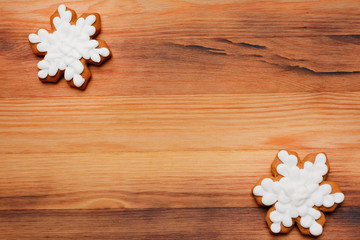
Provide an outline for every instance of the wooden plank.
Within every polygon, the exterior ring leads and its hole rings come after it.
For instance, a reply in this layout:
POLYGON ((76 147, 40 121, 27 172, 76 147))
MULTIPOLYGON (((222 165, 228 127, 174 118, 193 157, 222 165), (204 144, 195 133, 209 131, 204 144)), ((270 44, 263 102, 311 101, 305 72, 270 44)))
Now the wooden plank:
POLYGON ((270 165, 279 148, 297 150, 302 157, 311 152, 327 151, 333 169, 330 178, 337 181, 347 196, 346 205, 357 206, 360 165, 359 138, 360 127, 359 94, 355 93, 321 93, 222 95, 127 97, 60 98, 48 100, 40 99, 4 99, 0 101, 1 110, 0 125, 2 157, 0 172, 0 209, 105 208, 222 207, 255 207, 249 191, 258 178, 269 173, 270 165))
MULTIPOLYGON (((272 150, 266 151, 187 151, 140 153, 79 153, 17 154, 4 154, 0 170, 0 209, 84 209, 117 208, 123 209, 136 208, 170 208, 225 207, 256 207, 256 203, 251 195, 251 189, 261 176, 270 175, 270 165, 277 152, 272 150)), ((334 149, 328 151, 331 167, 331 171, 328 180, 336 181, 346 196, 343 206, 360 206, 358 187, 360 183, 359 177, 360 165, 358 161, 360 154, 359 150, 349 150, 334 149)), ((302 150, 298 151, 302 157, 308 153, 321 150, 302 150)))
POLYGON ((272 94, 172 96, 136 97, 114 97, 35 99, 1 99, 0 104, 0 118, 1 134, 0 145, 3 153, 97 152, 133 152, 143 152, 188 150, 227 150, 290 149, 311 149, 315 148, 328 149, 338 148, 351 149, 359 147, 360 120, 360 92, 351 93, 306 93, 272 94))
POLYGON ((90 67, 93 74, 93 79, 85 93, 74 89, 69 89, 64 79, 58 84, 42 84, 37 78, 37 63, 40 59, 33 54, 27 41, 27 36, 39 28, 47 28, 50 15, 56 10, 57 4, 46 1, 8 1, 1 4, 0 29, 1 43, 0 68, 2 75, 0 79, 0 97, 91 96, 181 94, 299 92, 324 92, 360 91, 359 69, 360 41, 358 35, 360 20, 360 3, 355 1, 266 1, 195 1, 136 1, 130 0, 119 2, 114 0, 99 2, 95 4, 87 1, 67 1, 68 6, 74 9, 80 14, 87 11, 96 11, 102 14, 103 31, 99 38, 106 40, 112 50, 114 57, 101 67, 90 67), (19 79, 19 68, 22 75, 19 79), (24 19, 27 15, 30 20, 24 19))
MULTIPOLYGON (((266 210, 258 208, 208 208, 204 209, 158 209, 121 211, 115 210, 45 210, 13 211, 0 211, 0 238, 5 239, 43 239, 47 238, 54 239, 166 239, 222 239, 226 240, 235 239, 305 239, 295 227, 288 235, 272 236, 267 228, 264 218, 266 210)), ((324 228, 324 233, 316 239, 358 239, 358 230, 360 226, 360 207, 341 207, 331 214, 326 214, 327 221, 324 228)))

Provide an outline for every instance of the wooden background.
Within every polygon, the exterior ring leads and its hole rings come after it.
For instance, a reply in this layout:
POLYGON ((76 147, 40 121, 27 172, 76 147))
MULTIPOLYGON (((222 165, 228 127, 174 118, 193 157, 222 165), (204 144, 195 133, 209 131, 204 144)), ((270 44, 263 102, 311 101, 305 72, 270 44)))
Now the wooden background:
POLYGON ((270 234, 264 219, 267 210, 257 206, 249 191, 260 177, 270 173, 270 164, 279 149, 295 150, 302 157, 311 152, 327 151, 332 169, 328 179, 337 182, 345 194, 346 200, 334 213, 326 214, 327 221, 323 235, 317 239, 359 239, 360 211, 360 2, 355 0, 332 1, 286 0, 253 1, 241 0, 142 0, 66 1, 67 6, 78 12, 99 12, 102 17, 102 32, 98 38, 106 40, 113 53, 113 58, 101 67, 90 66, 93 78, 85 92, 70 88, 63 78, 58 84, 43 84, 37 78, 37 63, 40 59, 32 53, 26 36, 42 28, 49 28, 49 17, 57 8, 59 1, 0 1, 0 239, 302 239, 296 227, 289 235, 274 237, 270 234))

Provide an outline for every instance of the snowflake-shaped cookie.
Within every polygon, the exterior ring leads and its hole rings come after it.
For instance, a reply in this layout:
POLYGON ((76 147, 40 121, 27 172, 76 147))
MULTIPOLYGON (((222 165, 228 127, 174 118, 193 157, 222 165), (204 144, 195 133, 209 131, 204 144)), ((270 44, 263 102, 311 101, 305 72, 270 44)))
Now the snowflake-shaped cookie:
POLYGON ((325 217, 322 211, 327 212, 334 211, 338 204, 344 201, 344 195, 335 182, 325 181, 330 167, 325 153, 311 154, 307 155, 303 161, 299 161, 297 153, 283 150, 278 153, 278 154, 271 166, 273 176, 263 177, 259 180, 252 190, 252 192, 258 204, 262 206, 272 206, 268 211, 266 217, 266 221, 272 233, 286 233, 290 231, 295 222, 302 233, 308 235, 318 236, 322 234, 324 223, 325 225, 325 217))
POLYGON ((41 28, 37 34, 29 34, 29 41, 33 51, 36 55, 45 57, 38 64, 39 71, 38 76, 42 82, 57 82, 63 74, 70 86, 81 89, 85 89, 91 76, 90 71, 87 66, 87 63, 98 65, 111 57, 111 53, 105 41, 92 39, 99 34, 101 27, 100 15, 98 13, 84 14, 77 19, 75 11, 68 8, 64 5, 60 5, 57 10, 50 18, 51 32, 41 28))

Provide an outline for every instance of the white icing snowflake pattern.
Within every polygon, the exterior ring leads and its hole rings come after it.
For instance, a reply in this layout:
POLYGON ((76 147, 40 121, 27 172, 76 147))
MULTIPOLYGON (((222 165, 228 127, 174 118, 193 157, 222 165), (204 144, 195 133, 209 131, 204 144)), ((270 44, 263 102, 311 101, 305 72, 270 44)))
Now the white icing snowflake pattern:
POLYGON ((64 72, 64 78, 68 81, 73 80, 73 82, 76 87, 80 87, 84 84, 85 80, 81 75, 84 70, 84 66, 80 59, 91 60, 96 63, 100 63, 101 57, 108 57, 110 53, 109 49, 105 47, 97 48, 99 45, 99 41, 90 38, 95 34, 96 29, 93 25, 96 20, 96 15, 88 15, 85 19, 81 17, 77 19, 76 24, 72 26, 71 21, 74 16, 70 10, 66 10, 66 5, 59 5, 58 10, 59 16, 53 18, 53 24, 56 30, 51 33, 44 29, 40 29, 37 35, 33 33, 29 35, 29 42, 36 45, 38 52, 46 52, 45 58, 38 63, 39 72, 38 73, 39 78, 44 79, 48 76, 54 77, 59 70, 64 72))
POLYGON ((310 234, 318 237, 323 231, 322 225, 315 221, 321 217, 321 212, 313 206, 329 208, 336 204, 343 202, 344 198, 344 194, 340 192, 332 193, 332 186, 326 183, 319 185, 323 180, 323 176, 327 174, 328 170, 326 163, 327 160, 325 154, 321 153, 317 154, 314 163, 308 161, 304 162, 304 167, 301 169, 297 166, 298 162, 297 156, 288 154, 284 149, 278 153, 278 157, 282 163, 278 165, 276 169, 277 173, 283 176, 278 182, 270 178, 264 178, 261 182, 261 184, 256 186, 253 190, 254 196, 261 196, 262 204, 268 206, 275 204, 275 210, 271 212, 269 216, 272 223, 270 228, 273 233, 279 233, 281 230, 281 223, 286 227, 290 227, 294 224, 292 219, 300 217, 300 225, 305 228, 309 228, 310 234))

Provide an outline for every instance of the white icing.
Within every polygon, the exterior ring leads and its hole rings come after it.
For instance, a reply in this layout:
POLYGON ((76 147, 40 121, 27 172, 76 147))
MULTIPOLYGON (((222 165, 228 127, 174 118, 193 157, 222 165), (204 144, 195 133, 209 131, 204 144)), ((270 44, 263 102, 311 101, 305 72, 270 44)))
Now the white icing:
POLYGON ((71 11, 67 10, 65 5, 60 5, 58 8, 59 17, 56 17, 52 20, 56 30, 52 33, 50 33, 44 29, 40 29, 37 34, 29 34, 29 41, 34 44, 38 42, 37 49, 40 52, 46 52, 44 59, 38 63, 39 70, 38 75, 42 79, 48 76, 55 76, 58 70, 65 71, 64 78, 68 81, 73 80, 74 86, 81 87, 85 81, 81 75, 84 70, 84 66, 80 61, 81 58, 88 60, 90 59, 95 62, 99 63, 102 60, 100 56, 105 57, 109 56, 110 52, 107 47, 97 48, 99 44, 98 41, 90 38, 96 31, 95 27, 91 25, 94 24, 96 20, 96 15, 89 15, 86 19, 82 18, 78 19, 75 25, 71 25, 72 13, 71 11))
POLYGON ((279 181, 274 181, 268 177, 262 180, 261 185, 256 186, 253 191, 254 196, 262 196, 262 204, 269 206, 275 204, 275 210, 269 214, 272 224, 270 228, 272 232, 277 233, 281 230, 281 223, 286 227, 292 226, 292 218, 296 218, 300 216, 300 225, 305 228, 309 228, 311 234, 318 237, 322 232, 322 226, 315 221, 321 217, 321 212, 312 207, 316 206, 319 207, 323 206, 327 207, 331 207, 336 203, 341 203, 344 199, 344 194, 340 192, 331 194, 332 189, 331 185, 327 184, 319 185, 323 180, 323 176, 328 172, 328 168, 326 164, 327 159, 325 155, 321 153, 317 155, 314 163, 306 161, 302 170, 297 166, 298 160, 295 155, 289 155, 287 151, 283 150, 278 153, 278 157, 282 163, 277 166, 277 172, 283 176, 279 181))

